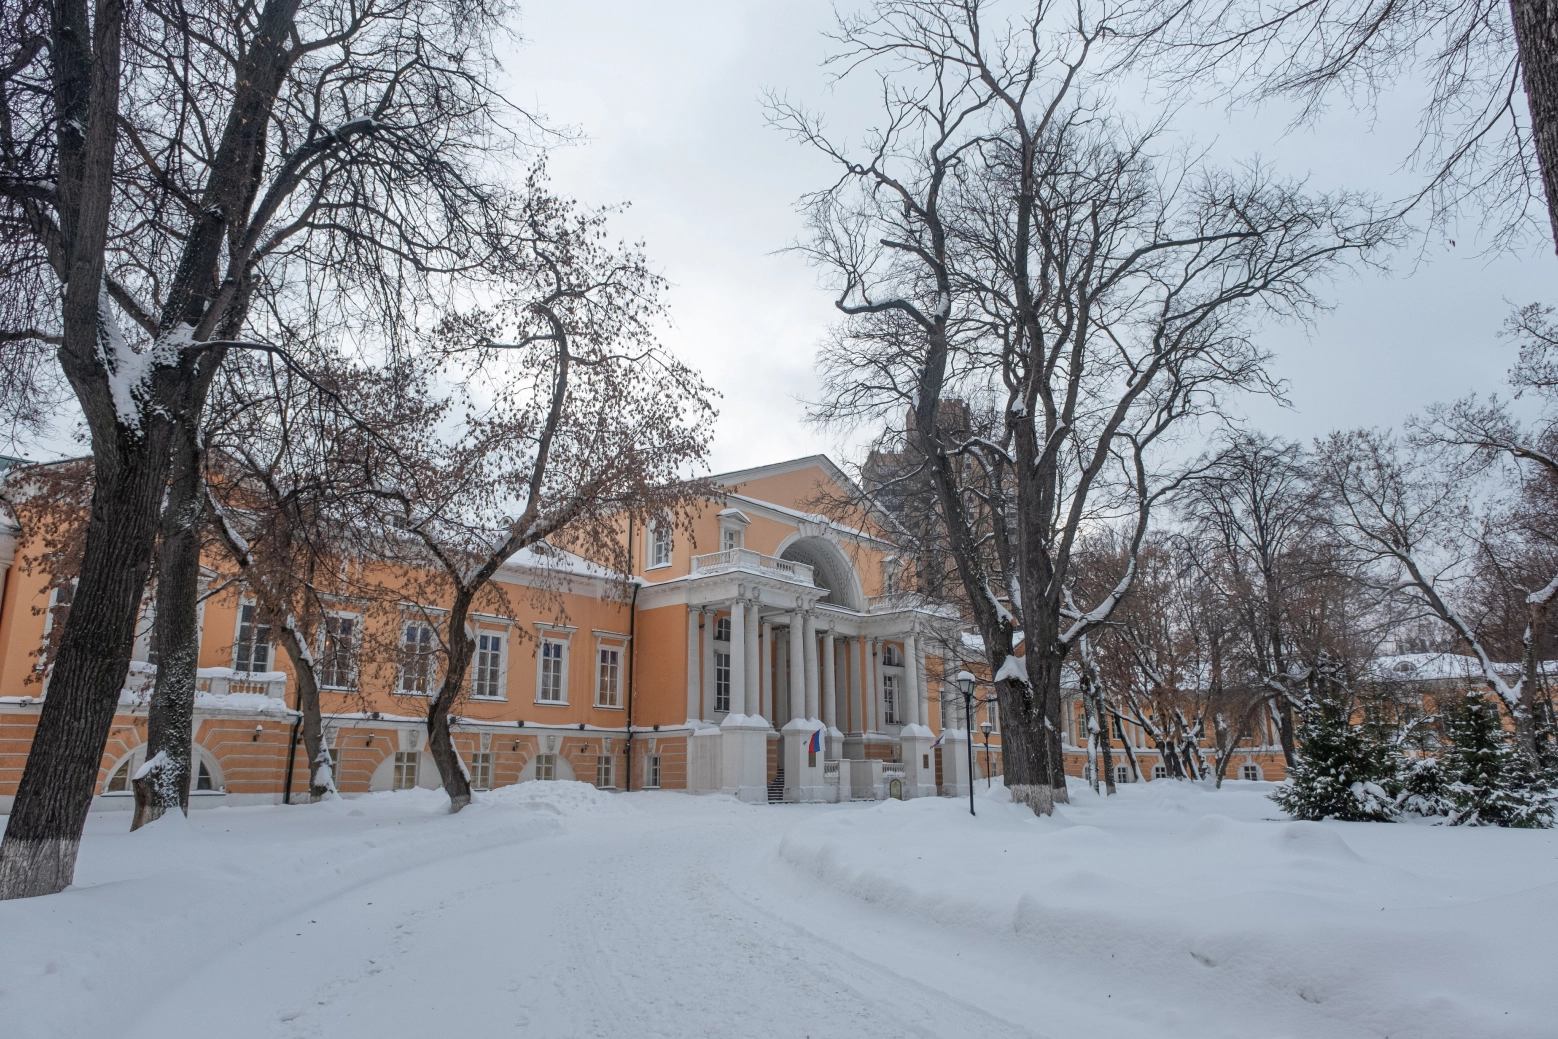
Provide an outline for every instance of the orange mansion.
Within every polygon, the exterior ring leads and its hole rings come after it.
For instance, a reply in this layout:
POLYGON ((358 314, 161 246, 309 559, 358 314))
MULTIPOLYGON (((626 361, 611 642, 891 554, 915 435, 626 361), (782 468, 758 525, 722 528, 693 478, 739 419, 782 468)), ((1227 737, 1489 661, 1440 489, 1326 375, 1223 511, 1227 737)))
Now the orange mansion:
MULTIPOLYGON (((691 535, 653 527, 633 533, 637 595, 624 597, 619 576, 588 560, 564 554, 518 557, 497 575, 514 616, 476 615, 477 656, 456 727, 456 745, 478 790, 536 779, 577 779, 605 788, 725 791, 750 802, 965 795, 971 778, 963 705, 951 678, 966 665, 985 674, 982 649, 951 606, 900 589, 901 564, 891 537, 896 524, 884 511, 865 512, 854 527, 807 510, 815 500, 860 492, 828 458, 815 456, 712 477, 719 494, 694 520, 691 535)), ((297 731, 293 676, 240 584, 233 584, 203 602, 192 805, 273 803, 306 794, 308 773, 297 731)), ((366 618, 344 601, 321 633, 324 734, 342 794, 439 785, 418 703, 436 683, 436 604, 408 604, 397 621, 366 618), (365 624, 399 624, 400 663, 380 682, 351 660, 365 624)), ((7 807, 20 779, 47 682, 37 671, 40 647, 63 607, 47 575, 21 564, 28 549, 12 524, 0 531, 0 809, 7 807)), ((96 807, 129 806, 129 778, 142 759, 155 654, 147 617, 103 758, 96 807)), ((986 703, 975 717, 973 778, 999 771, 999 718, 986 703)), ((1269 745, 1239 749, 1245 778, 1281 778, 1281 752, 1269 745)), ((1080 774, 1086 757, 1068 731, 1068 771, 1080 774)), ((1137 754, 1146 780, 1157 754, 1144 746, 1137 754)))

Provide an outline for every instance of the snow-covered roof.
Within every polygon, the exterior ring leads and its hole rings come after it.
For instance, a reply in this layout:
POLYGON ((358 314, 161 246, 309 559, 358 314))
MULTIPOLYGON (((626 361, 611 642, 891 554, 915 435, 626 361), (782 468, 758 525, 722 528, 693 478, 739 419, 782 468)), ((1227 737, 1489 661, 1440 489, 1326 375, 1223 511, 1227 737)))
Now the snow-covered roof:
MULTIPOLYGON (((1478 658, 1468 654, 1440 653, 1414 653, 1383 656, 1375 659, 1366 671, 1366 677, 1377 680, 1483 680, 1483 670, 1478 658)), ((1521 666, 1519 662, 1495 662, 1494 669, 1500 675, 1518 676, 1521 666)), ((1544 674, 1558 677, 1558 661, 1542 661, 1539 666, 1544 674)))

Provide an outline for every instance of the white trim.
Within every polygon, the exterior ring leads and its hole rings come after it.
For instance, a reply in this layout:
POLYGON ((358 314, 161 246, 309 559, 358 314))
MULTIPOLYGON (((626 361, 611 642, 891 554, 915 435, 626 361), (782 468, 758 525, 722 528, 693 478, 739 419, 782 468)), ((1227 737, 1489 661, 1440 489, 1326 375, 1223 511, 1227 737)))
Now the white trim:
POLYGON ((243 624, 243 611, 245 606, 253 607, 255 620, 251 620, 251 628, 264 627, 268 634, 271 628, 269 624, 260 625, 257 619, 259 611, 257 599, 250 595, 240 592, 238 607, 235 613, 235 624, 231 652, 231 667, 235 673, 250 674, 270 671, 275 661, 275 645, 273 640, 266 639, 266 668, 257 670, 253 666, 253 653, 250 657, 250 667, 240 670, 238 666, 238 650, 242 642, 240 635, 243 624))
POLYGON ((316 659, 320 680, 320 691, 354 691, 359 688, 360 674, 360 654, 364 613, 341 609, 328 609, 323 614, 318 632, 316 659), (341 619, 350 618, 356 621, 352 637, 352 644, 350 652, 350 671, 351 685, 330 684, 323 681, 323 674, 326 657, 327 624, 330 617, 341 619))
POLYGON ((434 620, 423 617, 400 618, 400 635, 397 648, 396 673, 392 696, 430 697, 436 694, 439 683, 437 632, 434 620), (406 636, 408 627, 412 624, 428 628, 434 635, 429 651, 432 657, 432 668, 427 680, 427 691, 407 690, 404 686, 407 641, 406 636))
POLYGON ((644 572, 671 567, 674 563, 675 543, 675 535, 674 526, 663 528, 659 521, 652 520, 645 525, 644 572), (665 550, 667 556, 663 562, 655 561, 658 547, 657 542, 662 529, 666 529, 667 533, 665 550))
POLYGON ((474 691, 476 686, 476 674, 474 668, 471 673, 471 699, 486 702, 501 702, 507 700, 510 631, 491 628, 484 630, 478 628, 473 632, 476 644, 472 659, 473 665, 478 660, 481 652, 479 640, 483 637, 497 638, 499 642, 496 686, 498 691, 496 694, 479 694, 474 691))
POLYGON ((559 635, 548 633, 557 629, 543 628, 542 635, 537 639, 534 703, 543 706, 568 706, 570 649, 572 629, 568 629, 564 634, 559 635), (542 699, 543 683, 543 670, 545 646, 550 643, 562 646, 560 663, 559 688, 560 699, 542 699))
POLYGON ((617 710, 625 710, 624 703, 626 642, 615 636, 604 638, 597 636, 593 663, 594 675, 594 684, 593 706, 600 709, 617 710), (602 653, 610 649, 616 652, 616 704, 602 703, 602 653))

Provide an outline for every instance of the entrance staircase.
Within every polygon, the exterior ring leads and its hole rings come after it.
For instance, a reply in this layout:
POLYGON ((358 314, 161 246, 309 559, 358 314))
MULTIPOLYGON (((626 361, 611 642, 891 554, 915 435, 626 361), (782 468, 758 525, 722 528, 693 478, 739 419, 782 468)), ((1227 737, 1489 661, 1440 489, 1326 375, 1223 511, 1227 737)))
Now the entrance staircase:
POLYGON ((784 792, 785 771, 781 764, 777 770, 775 778, 768 784, 767 791, 769 804, 783 802, 784 792))

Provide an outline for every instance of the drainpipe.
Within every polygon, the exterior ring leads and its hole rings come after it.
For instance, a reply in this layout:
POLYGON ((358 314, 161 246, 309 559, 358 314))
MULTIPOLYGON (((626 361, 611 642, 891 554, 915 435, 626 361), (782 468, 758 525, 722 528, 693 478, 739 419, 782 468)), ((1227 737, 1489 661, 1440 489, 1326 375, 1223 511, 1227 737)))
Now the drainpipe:
POLYGON ((631 793, 632 769, 632 746, 633 730, 632 715, 636 653, 636 599, 642 585, 635 577, 630 605, 630 625, 625 698, 626 702, 627 732, 625 767, 626 768, 625 791, 631 793))
POLYGON ((630 579, 633 583, 633 590, 630 602, 630 624, 625 697, 626 729, 624 790, 631 793, 632 767, 632 715, 634 662, 636 658, 635 649, 636 621, 636 600, 640 585, 633 573, 634 521, 630 515, 628 528, 627 549, 627 567, 630 579))
MULTIPOLYGON (((293 783, 295 759, 302 719, 301 684, 299 683, 297 693, 297 707, 298 715, 293 724, 289 742, 289 755, 287 760, 283 798, 283 805, 290 805, 290 798, 293 783)), ((310 771, 310 784, 312 774, 310 771)))

